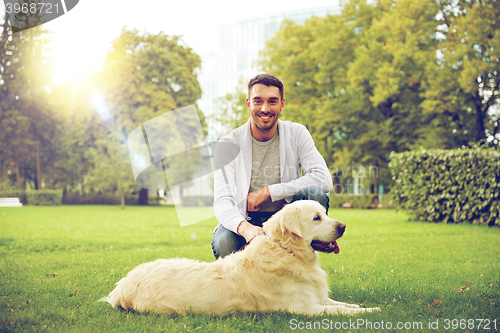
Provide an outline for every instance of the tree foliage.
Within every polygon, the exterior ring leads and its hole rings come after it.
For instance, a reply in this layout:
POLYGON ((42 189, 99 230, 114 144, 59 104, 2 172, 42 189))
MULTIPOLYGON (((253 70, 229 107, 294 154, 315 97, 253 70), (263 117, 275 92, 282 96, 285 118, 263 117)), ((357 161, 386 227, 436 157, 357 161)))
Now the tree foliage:
MULTIPOLYGON (((454 1, 446 0, 437 0, 440 10, 436 21, 438 25, 436 35, 440 40, 437 60, 429 64, 427 72, 428 80, 424 96, 426 100, 423 104, 423 111, 428 114, 432 114, 434 120, 449 133, 449 145, 454 146, 466 145, 470 142, 478 142, 493 138, 500 133, 499 87, 500 83, 500 11, 500 4, 493 0, 454 1)), ((498 144, 498 138, 493 142, 498 144)))
MULTIPOLYGON (((343 7, 342 14, 312 18, 301 25, 286 20, 274 37, 267 42, 261 65, 262 69, 277 75, 284 81, 286 105, 282 118, 306 124, 318 148, 330 166, 373 165, 380 169, 380 182, 390 183, 387 166, 391 152, 402 152, 423 147, 427 149, 448 149, 467 146, 474 142, 485 142, 498 147, 500 136, 499 88, 500 84, 500 4, 493 0, 436 0, 430 1, 396 0, 352 0, 343 7)), ((202 61, 179 37, 125 29, 113 43, 102 70, 88 85, 54 86, 51 80, 52 60, 48 55, 47 32, 41 26, 13 34, 5 18, 0 33, 0 187, 6 180, 19 189, 47 187, 72 189, 82 186, 85 191, 129 190, 134 185, 126 143, 128 134, 143 123, 169 111, 195 103, 202 93, 196 76, 202 61), (96 104, 94 92, 100 93, 103 102, 96 104)), ((216 120, 229 129, 239 126, 248 119, 245 106, 246 88, 242 85, 237 92, 221 98, 221 112, 216 120)), ((199 112, 197 119, 183 119, 183 125, 164 128, 176 137, 187 138, 200 118, 204 127, 204 116, 199 112)), ((196 163, 184 163, 183 173, 193 173, 196 163)))
MULTIPOLYGON (((286 21, 272 39, 267 42, 261 65, 263 70, 278 75, 284 82, 287 102, 283 118, 305 124, 310 130, 318 148, 329 165, 372 164, 386 171, 391 152, 403 152, 421 147, 432 148, 454 148, 487 139, 498 146, 499 121, 498 116, 499 76, 498 43, 499 5, 494 1, 441 1, 383 0, 367 3, 363 0, 353 0, 345 5, 341 15, 311 18, 302 25, 286 21)), ((389 182, 390 175, 385 171, 385 183, 389 182)))
MULTIPOLYGON (((97 192, 118 191, 123 195, 131 188, 135 188, 128 154, 127 137, 132 130, 161 114, 195 103, 201 94, 197 73, 201 65, 201 59, 179 37, 123 29, 121 35, 113 43, 102 70, 85 81, 63 85, 53 85, 50 75, 53 68, 47 50, 46 32, 39 27, 12 34, 8 22, 4 20, 0 43, 0 173, 4 178, 0 182, 0 186, 9 188, 9 181, 5 181, 5 175, 20 189, 45 187, 97 192)), ((205 126, 203 114, 198 111, 198 115, 189 119, 183 118, 182 126, 172 126, 163 130, 187 140, 193 137, 188 134, 201 123, 205 126)), ((178 168, 185 172, 196 172, 196 165, 183 162, 187 165, 178 168)))
POLYGON ((229 93, 218 100, 220 111, 214 115, 214 120, 222 127, 219 135, 220 137, 232 130, 242 125, 248 121, 249 115, 246 105, 246 100, 247 96, 246 89, 246 85, 241 82, 235 93, 229 93))
MULTIPOLYGON (((179 36, 169 36, 162 33, 152 34, 146 32, 142 33, 135 29, 129 30, 124 28, 119 38, 114 41, 105 61, 102 72, 97 75, 96 84, 102 97, 102 105, 96 105, 96 111, 102 118, 104 133, 95 141, 99 147, 94 157, 95 165, 88 180, 94 184, 119 189, 123 196, 134 184, 127 144, 128 134, 145 122, 172 110, 193 104, 201 97, 201 90, 197 78, 197 71, 201 65, 200 57, 184 44, 179 36)), ((162 130, 189 141, 191 128, 202 121, 204 126, 204 116, 199 110, 196 119, 183 119, 183 126, 172 126, 162 130)), ((179 170, 192 173, 196 172, 196 164, 187 163, 179 170)))
POLYGON ((54 116, 48 106, 49 89, 51 82, 50 74, 52 70, 51 59, 47 56, 48 42, 46 31, 41 26, 13 34, 8 22, 4 17, 0 39, 0 129, 0 170, 7 168, 14 171, 17 188, 29 186, 40 190, 42 183, 42 174, 47 176, 51 173, 55 152, 51 143, 59 125, 58 121, 54 116))

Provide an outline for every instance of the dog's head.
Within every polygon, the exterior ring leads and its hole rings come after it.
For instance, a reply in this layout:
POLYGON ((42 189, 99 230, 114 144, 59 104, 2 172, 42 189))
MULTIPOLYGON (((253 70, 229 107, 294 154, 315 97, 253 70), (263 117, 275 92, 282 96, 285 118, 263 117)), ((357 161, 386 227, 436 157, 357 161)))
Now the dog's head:
POLYGON ((267 235, 281 243, 286 248, 292 250, 300 248, 312 249, 323 252, 329 253, 333 252, 337 254, 340 251, 336 240, 342 236, 346 228, 345 224, 330 218, 326 215, 326 211, 324 207, 316 201, 308 200, 300 200, 287 205, 264 224, 264 229, 267 235))

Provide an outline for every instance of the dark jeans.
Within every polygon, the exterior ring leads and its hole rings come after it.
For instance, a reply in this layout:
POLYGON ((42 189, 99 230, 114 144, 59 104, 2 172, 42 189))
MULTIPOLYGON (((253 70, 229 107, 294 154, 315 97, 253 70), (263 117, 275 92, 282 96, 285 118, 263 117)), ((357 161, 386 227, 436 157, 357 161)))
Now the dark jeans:
MULTIPOLYGON (((245 238, 225 228, 224 226, 220 225, 215 232, 212 241, 212 247, 215 258, 223 257, 240 249, 246 242, 245 238)), ((325 208, 328 213, 329 203, 329 199, 324 190, 316 186, 310 186, 299 191, 293 198, 291 202, 299 200, 315 200, 325 207, 325 208)), ((263 223, 267 221, 275 212, 248 212, 249 217, 251 218, 248 222, 254 225, 262 227, 263 223)))

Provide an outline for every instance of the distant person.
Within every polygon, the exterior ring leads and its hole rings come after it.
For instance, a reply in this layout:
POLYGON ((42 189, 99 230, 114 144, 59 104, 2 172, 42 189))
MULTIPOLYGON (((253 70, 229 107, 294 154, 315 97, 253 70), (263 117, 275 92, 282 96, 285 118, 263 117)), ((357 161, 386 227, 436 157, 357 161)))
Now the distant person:
POLYGON ((214 211, 219 223, 214 231, 212 243, 213 254, 216 258, 223 257, 239 249, 257 235, 264 233, 262 226, 265 221, 284 206, 284 204, 298 200, 316 200, 328 210, 329 200, 327 194, 333 187, 332 180, 325 161, 316 148, 310 134, 305 126, 297 123, 278 120, 285 105, 283 82, 276 76, 269 74, 259 74, 249 81, 246 104, 251 116, 246 123, 222 138, 219 142, 229 142, 237 145, 240 149, 239 155, 222 170, 216 170, 214 180, 214 211))

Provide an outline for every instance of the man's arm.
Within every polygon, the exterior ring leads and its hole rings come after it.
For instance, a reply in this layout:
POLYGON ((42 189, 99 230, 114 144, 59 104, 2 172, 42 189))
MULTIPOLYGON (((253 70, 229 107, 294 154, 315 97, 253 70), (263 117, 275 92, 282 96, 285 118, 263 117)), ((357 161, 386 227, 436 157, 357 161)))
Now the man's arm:
MULTIPOLYGON (((259 205, 268 199, 270 196, 268 186, 261 189, 250 193, 249 193, 247 197, 247 211, 259 211, 259 205)), ((239 225, 237 229, 237 233, 245 238, 246 242, 248 242, 256 236, 265 233, 262 227, 255 226, 245 220, 243 220, 239 225)))
POLYGON ((247 197, 247 211, 258 211, 259 209, 259 205, 270 198, 270 194, 269 189, 267 186, 263 188, 253 192, 250 192, 247 197))
MULTIPOLYGON (((245 220, 241 212, 245 210, 252 211, 258 211, 260 204, 269 198, 269 192, 267 187, 258 191, 247 194, 241 198, 241 202, 237 202, 238 195, 237 194, 238 183, 245 174, 244 170, 240 170, 238 166, 237 158, 221 168, 215 171, 214 176, 214 211, 217 219, 225 228, 234 232, 242 236, 248 241, 257 235, 263 233, 262 228, 254 226, 245 220)), ((232 142, 232 140, 227 140, 221 139, 221 142, 232 142)), ((240 191, 242 186, 240 185, 240 191)))
MULTIPOLYGON (((246 242, 248 242, 256 236, 260 234, 265 234, 263 228, 253 225, 247 221, 243 219, 239 223, 235 232, 241 236, 245 238, 246 242)), ((270 197, 268 187, 249 193, 247 197, 247 203, 248 211, 259 211, 259 205, 270 197)), ((228 212, 229 213, 233 211, 231 203, 228 204, 223 202, 228 199, 226 197, 219 205, 225 206, 229 209, 228 212)), ((239 217, 239 213, 238 212, 233 219, 239 217)), ((226 228, 230 230, 227 226, 225 225, 226 228)))
MULTIPOLYGON (((236 185, 235 166, 233 161, 222 168, 225 170, 219 169, 214 172, 214 210, 217 220, 227 229, 236 233, 239 225, 245 218, 238 208, 238 204, 236 201, 236 185)), ((246 204, 246 202, 242 203, 241 204, 246 204)))
POLYGON ((245 238, 246 242, 248 242, 252 239, 258 235, 263 234, 265 233, 262 227, 260 227, 253 225, 247 221, 243 220, 238 227, 237 232, 237 233, 245 238))
POLYGON ((293 134, 290 140, 294 140, 293 144, 285 145, 286 149, 295 149, 292 154, 295 154, 304 172, 304 175, 296 179, 283 183, 271 185, 269 187, 270 194, 273 201, 291 198, 300 190, 308 186, 314 185, 320 187, 326 192, 332 191, 333 185, 331 175, 324 159, 315 147, 312 137, 305 126, 300 126, 298 130, 293 134))

